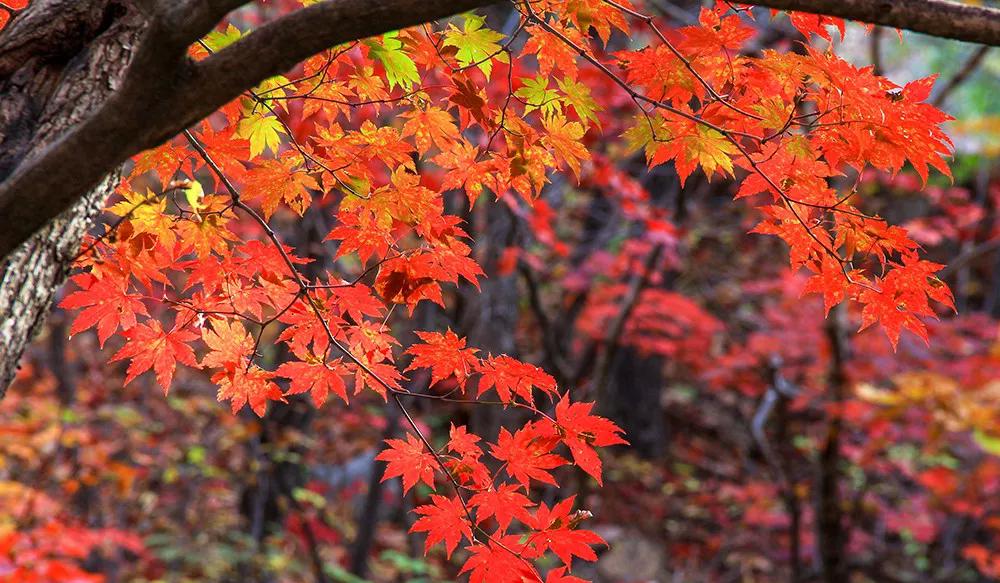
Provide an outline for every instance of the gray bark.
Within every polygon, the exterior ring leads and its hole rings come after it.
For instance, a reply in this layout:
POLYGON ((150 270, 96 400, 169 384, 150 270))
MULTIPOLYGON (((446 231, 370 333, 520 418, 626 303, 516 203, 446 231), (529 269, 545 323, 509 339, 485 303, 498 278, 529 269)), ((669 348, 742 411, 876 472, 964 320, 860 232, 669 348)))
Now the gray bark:
POLYGON ((0 366, 0 400, 16 374, 20 357, 45 320, 60 288, 67 276, 70 263, 80 247, 81 240, 118 182, 117 176, 111 174, 107 179, 89 192, 72 207, 54 220, 8 257, 0 268, 0 366))
MULTIPOLYGON (((106 1, 38 0, 0 36, 0 148, 0 177, 9 174, 23 159, 43 152, 61 134, 78 123, 114 90, 131 58, 140 23, 137 11, 126 4, 106 1)), ((109 172, 99 183, 0 262, 0 399, 15 375, 20 356, 45 319, 85 235, 119 180, 118 171, 109 172)))

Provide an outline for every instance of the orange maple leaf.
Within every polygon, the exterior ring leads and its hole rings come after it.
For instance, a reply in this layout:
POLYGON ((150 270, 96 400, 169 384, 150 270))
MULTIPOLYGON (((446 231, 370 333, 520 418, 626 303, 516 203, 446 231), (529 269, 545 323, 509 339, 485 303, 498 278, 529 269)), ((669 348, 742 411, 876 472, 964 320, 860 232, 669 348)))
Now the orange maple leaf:
POLYGON ((166 333, 158 320, 153 319, 133 327, 123 333, 128 341, 110 360, 111 362, 131 358, 124 384, 128 384, 138 376, 152 367, 158 383, 163 388, 165 395, 169 390, 177 362, 194 367, 198 366, 195 355, 188 343, 199 338, 198 334, 190 330, 176 328, 166 333))

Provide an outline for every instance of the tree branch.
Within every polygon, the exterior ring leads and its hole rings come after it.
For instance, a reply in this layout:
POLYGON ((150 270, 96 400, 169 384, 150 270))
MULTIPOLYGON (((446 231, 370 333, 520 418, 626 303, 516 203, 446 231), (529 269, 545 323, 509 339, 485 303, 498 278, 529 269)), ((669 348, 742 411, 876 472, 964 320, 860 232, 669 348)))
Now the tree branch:
POLYGON ((950 95, 972 76, 991 49, 991 47, 985 46, 981 46, 970 55, 959 70, 940 88, 931 103, 936 107, 941 108, 950 95))
MULTIPOLYGON (((167 24, 177 19, 159 15, 160 20, 151 23, 120 88, 85 121, 70 130, 44 150, 26 158, 0 185, 0 217, 4 217, 4 228, 0 230, 0 257, 5 257, 32 234, 73 203, 114 168, 134 154, 159 145, 205 117, 266 78, 287 71, 297 63, 329 47, 434 20, 493 3, 497 0, 329 0, 295 11, 268 24, 198 64, 172 53, 182 44, 167 24)), ((203 11, 183 18, 189 43, 204 33, 210 16, 221 19, 223 10, 243 3, 235 0, 205 0, 203 11)))
POLYGON ((250 2, 250 0, 145 0, 149 2, 154 2, 153 15, 156 21, 162 25, 170 39, 183 49, 212 30, 218 22, 230 12, 250 2))
POLYGON ((604 351, 600 353, 596 360, 592 377, 593 394, 599 407, 607 407, 607 400, 603 397, 606 393, 606 388, 625 327, 637 303, 642 292, 646 287, 663 254, 665 248, 662 243, 658 243, 652 249, 644 260, 641 271, 633 273, 626 292, 621 301, 621 307, 614 320, 609 323, 606 334, 603 340, 604 351))
POLYGON ((93 38, 108 9, 109 0, 97 0, 93 2, 81 2, 77 0, 35 0, 34 4, 24 11, 5 28, 0 36, 0 77, 7 77, 30 58, 43 59, 58 55, 65 57, 78 51, 83 43, 93 38))
POLYGON ((779 9, 820 14, 908 30, 933 36, 993 46, 1000 46, 1000 9, 959 3, 947 0, 740 0, 744 3, 779 9))
POLYGON ((529 306, 536 319, 542 335, 542 343, 548 363, 552 369, 560 386, 564 386, 570 379, 570 373, 561 348, 559 344, 556 332, 542 302, 538 282, 530 266, 525 261, 519 261, 517 267, 524 280, 528 292, 529 306))
MULTIPOLYGON (((28 237, 69 206, 130 156, 163 143, 268 77, 282 73, 309 57, 329 47, 438 19, 497 2, 493 0, 327 0, 296 11, 271 22, 198 64, 185 59, 182 48, 209 30, 228 11, 245 3, 239 0, 190 0, 175 4, 155 2, 151 20, 121 86, 86 119, 46 147, 25 157, 0 185, 0 216, 5 218, 0 234, 0 257, 6 257, 28 237)), ((1000 10, 939 0, 755 0, 753 4, 775 8, 826 14, 988 45, 1000 45, 1000 10)), ((0 64, 16 50, 0 54, 0 64)), ((9 58, 7 64, 14 67, 19 59, 9 58)), ((19 20, 28 21, 32 7, 19 20)))

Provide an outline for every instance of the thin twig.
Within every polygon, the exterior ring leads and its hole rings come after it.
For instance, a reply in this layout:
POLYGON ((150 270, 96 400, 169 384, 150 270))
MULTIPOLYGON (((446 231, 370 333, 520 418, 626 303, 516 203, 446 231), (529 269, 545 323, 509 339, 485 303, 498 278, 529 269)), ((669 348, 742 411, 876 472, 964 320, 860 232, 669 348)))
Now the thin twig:
POLYGON ((607 333, 603 339, 604 349, 600 353, 594 366, 591 385, 594 389, 594 395, 599 407, 606 407, 605 390, 614 360, 617 354, 626 325, 635 307, 642 292, 647 285, 665 249, 664 243, 657 243, 645 258, 641 271, 633 275, 631 279, 617 315, 607 328, 607 333))
POLYGON ((972 76, 989 52, 991 47, 987 46, 980 46, 969 56, 961 67, 938 92, 932 101, 933 106, 941 108, 950 95, 972 76))

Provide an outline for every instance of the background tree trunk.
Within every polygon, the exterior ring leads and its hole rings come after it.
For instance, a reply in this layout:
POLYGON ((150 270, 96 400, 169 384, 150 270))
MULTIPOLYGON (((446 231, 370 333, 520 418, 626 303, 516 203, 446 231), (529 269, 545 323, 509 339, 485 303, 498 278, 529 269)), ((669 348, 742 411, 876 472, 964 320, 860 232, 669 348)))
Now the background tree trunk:
MULTIPOLYGON (((0 182, 23 160, 40 154, 56 137, 82 120, 111 94, 118 85, 133 54, 136 41, 145 21, 132 2, 101 0, 37 0, 0 34, 0 159, 0 182)), ((114 172, 0 263, 0 399, 15 375, 22 352, 45 319, 88 229, 119 181, 119 172, 114 172)))

